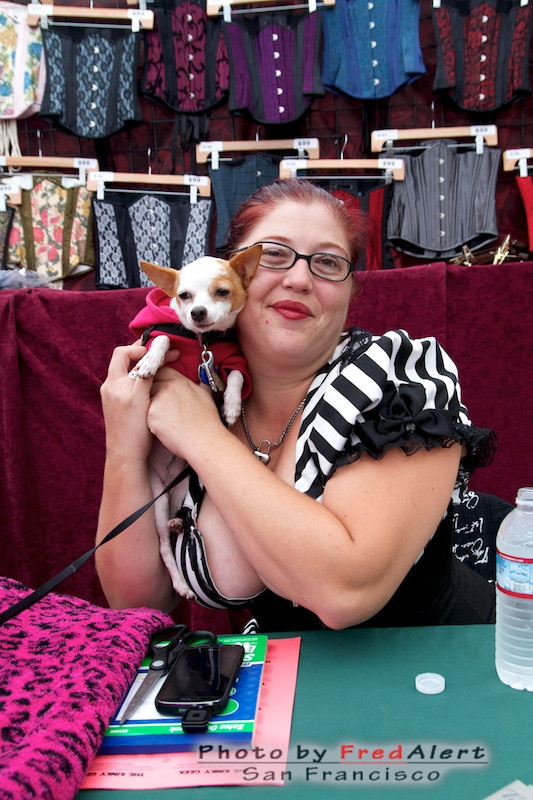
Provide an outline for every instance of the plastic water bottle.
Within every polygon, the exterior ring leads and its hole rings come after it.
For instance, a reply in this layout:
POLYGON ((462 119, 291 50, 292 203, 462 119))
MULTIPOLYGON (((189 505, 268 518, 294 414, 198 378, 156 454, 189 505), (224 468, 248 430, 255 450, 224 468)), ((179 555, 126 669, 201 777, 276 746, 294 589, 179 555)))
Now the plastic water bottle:
POLYGON ((533 487, 519 489, 516 499, 516 506, 504 519, 498 531, 496 542, 496 669, 501 681, 516 689, 533 691, 533 487))

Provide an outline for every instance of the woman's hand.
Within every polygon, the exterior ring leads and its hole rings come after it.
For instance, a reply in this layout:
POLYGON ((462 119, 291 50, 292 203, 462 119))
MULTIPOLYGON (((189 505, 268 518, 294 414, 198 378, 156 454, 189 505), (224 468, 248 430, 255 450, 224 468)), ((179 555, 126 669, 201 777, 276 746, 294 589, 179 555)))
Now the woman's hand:
POLYGON ((151 390, 151 399, 147 418, 149 431, 158 438, 165 447, 177 456, 187 459, 187 455, 193 447, 200 446, 202 437, 209 441, 210 431, 223 428, 211 391, 207 385, 194 383, 174 369, 162 367, 154 378, 151 390))
MULTIPOLYGON (((150 402, 150 393, 152 386, 152 378, 138 378, 134 380, 129 377, 130 367, 146 353, 146 348, 139 343, 118 347, 114 351, 109 365, 107 378, 100 389, 105 423, 107 450, 120 456, 121 451, 126 459, 146 460, 152 446, 152 437, 147 422, 147 415, 150 402)), ((170 362, 179 359, 179 351, 172 350, 167 353, 166 361, 170 362)))

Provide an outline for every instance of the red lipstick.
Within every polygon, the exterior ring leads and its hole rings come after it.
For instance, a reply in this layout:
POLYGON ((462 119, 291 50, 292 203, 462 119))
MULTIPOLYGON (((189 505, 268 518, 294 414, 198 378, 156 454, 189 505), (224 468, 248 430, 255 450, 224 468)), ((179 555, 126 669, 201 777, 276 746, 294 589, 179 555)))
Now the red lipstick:
POLYGON ((286 300, 284 301, 280 301, 273 304, 273 309, 282 316, 287 319, 295 320, 307 318, 312 316, 311 310, 305 305, 301 303, 293 301, 286 300))

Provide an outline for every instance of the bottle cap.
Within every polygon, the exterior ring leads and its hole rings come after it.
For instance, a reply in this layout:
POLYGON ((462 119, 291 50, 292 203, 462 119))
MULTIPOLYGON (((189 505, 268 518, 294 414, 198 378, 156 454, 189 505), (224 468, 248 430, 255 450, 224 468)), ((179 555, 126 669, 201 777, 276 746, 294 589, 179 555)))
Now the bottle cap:
POLYGON ((426 694, 438 694, 445 690, 445 678, 441 675, 437 673, 429 673, 422 673, 416 676, 415 681, 416 689, 420 692, 426 694))

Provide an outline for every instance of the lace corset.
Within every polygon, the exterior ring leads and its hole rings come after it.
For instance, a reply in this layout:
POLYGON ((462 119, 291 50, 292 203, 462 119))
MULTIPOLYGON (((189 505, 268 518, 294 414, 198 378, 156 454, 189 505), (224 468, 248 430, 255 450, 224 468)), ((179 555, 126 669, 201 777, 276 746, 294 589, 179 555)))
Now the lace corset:
POLYGON ((142 120, 136 88, 140 34, 112 29, 67 28, 57 32, 53 30, 43 30, 47 76, 47 82, 40 114, 55 125, 79 136, 94 138, 107 136, 121 129, 129 122, 142 120))
POLYGON ((192 205, 187 198, 163 197, 149 194, 133 195, 119 192, 104 200, 93 199, 96 228, 97 260, 97 284, 103 286, 128 288, 152 286, 151 282, 138 266, 140 259, 179 269, 183 265, 205 255, 208 243, 209 224, 212 210, 212 201, 203 199, 192 205))

